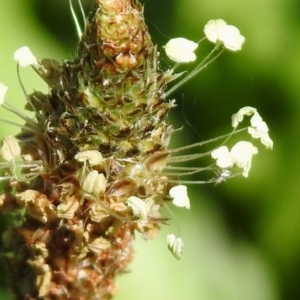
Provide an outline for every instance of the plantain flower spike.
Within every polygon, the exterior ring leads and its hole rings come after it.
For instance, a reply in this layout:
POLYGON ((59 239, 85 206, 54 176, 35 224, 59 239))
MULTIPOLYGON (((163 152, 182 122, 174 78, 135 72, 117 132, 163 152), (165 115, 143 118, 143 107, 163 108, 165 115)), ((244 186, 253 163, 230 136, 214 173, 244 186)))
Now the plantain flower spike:
MULTIPOLYGON (((0 152, 5 161, 0 164, 3 191, 0 195, 0 205, 2 213, 12 213, 16 221, 3 233, 4 258, 10 278, 11 289, 15 299, 65 300, 70 299, 101 300, 113 299, 118 290, 115 280, 116 276, 127 271, 134 254, 133 241, 137 231, 146 239, 153 238, 168 219, 160 211, 161 206, 169 207, 170 203, 181 208, 191 208, 186 184, 218 184, 241 173, 226 169, 235 166, 241 170, 244 177, 248 176, 253 155, 257 153, 257 148, 247 141, 238 142, 230 151, 224 144, 234 134, 248 131, 253 139, 259 139, 268 148, 272 148, 273 143, 268 134, 268 127, 258 114, 256 109, 247 107, 233 116, 233 131, 224 136, 173 149, 168 145, 174 128, 167 121, 168 112, 175 106, 175 101, 168 96, 182 84, 203 69, 219 55, 217 47, 180 82, 170 88, 166 85, 185 73, 174 74, 174 69, 161 70, 157 46, 153 45, 143 15, 143 7, 136 0, 95 0, 95 8, 82 28, 70 1, 71 10, 80 40, 73 60, 60 63, 52 59, 37 60, 28 47, 23 47, 15 52, 14 57, 17 62, 18 77, 27 102, 25 108, 34 118, 5 101, 7 87, 0 82, 0 108, 13 112, 22 120, 19 124, 1 117, 0 121, 21 128, 17 135, 4 138, 0 152), (35 90, 28 95, 22 83, 22 67, 30 66, 48 84, 48 92, 44 93, 35 90), (245 128, 237 129, 246 114, 252 117, 250 125, 245 128), (202 152, 198 149, 203 145, 217 142, 224 148, 213 146, 207 151, 202 152), (205 179, 194 180, 187 177, 205 171, 205 179), (213 161, 207 165, 199 160, 205 156, 213 161), (195 161, 195 166, 180 165, 191 160, 195 161), (189 154, 191 149, 197 149, 194 154, 189 154)), ((192 61, 196 59, 194 52, 198 44, 182 38, 166 45, 166 52, 177 62, 192 61)), ((182 258, 184 242, 180 236, 172 234, 167 236, 167 246, 177 260, 182 258)))

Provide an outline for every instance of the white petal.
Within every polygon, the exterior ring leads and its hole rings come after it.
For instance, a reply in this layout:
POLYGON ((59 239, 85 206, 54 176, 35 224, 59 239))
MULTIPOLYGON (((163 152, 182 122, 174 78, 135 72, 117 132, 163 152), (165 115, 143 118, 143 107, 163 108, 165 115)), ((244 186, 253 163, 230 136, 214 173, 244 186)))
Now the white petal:
POLYGON ((7 161, 11 161, 20 156, 21 154, 21 149, 19 143, 19 142, 15 137, 11 136, 8 136, 3 139, 3 144, 0 150, 0 153, 5 160, 7 161))
POLYGON ((174 257, 178 260, 182 259, 183 251, 184 244, 182 239, 180 238, 175 238, 177 237, 173 234, 169 234, 168 236, 167 234, 167 242, 168 248, 172 253, 174 257))
POLYGON ((266 146, 266 148, 274 149, 273 148, 273 140, 270 138, 268 133, 264 133, 266 134, 262 134, 260 138, 262 144, 266 146))
POLYGON ((60 218, 73 219, 75 213, 79 205, 79 203, 75 197, 73 196, 69 197, 68 197, 65 202, 62 203, 57 206, 57 216, 60 218))
POLYGON ((255 112, 250 121, 252 127, 256 129, 256 131, 263 133, 267 133, 269 130, 267 124, 263 120, 259 114, 259 113, 255 112))
POLYGON ((4 100, 7 91, 8 89, 8 87, 1 82, 0 83, 0 105, 2 105, 4 103, 5 99, 4 100))
POLYGON ((250 142, 246 141, 240 141, 233 146, 230 152, 231 155, 234 163, 240 168, 244 170, 243 171, 242 175, 247 178, 251 167, 252 157, 253 155, 258 153, 258 149, 250 142))
POLYGON ((103 195, 106 189, 107 181, 105 177, 101 172, 99 175, 98 171, 94 170, 92 170, 86 177, 82 185, 82 189, 85 190, 83 191, 89 194, 93 194, 94 196, 98 197, 103 195))
POLYGON ((88 161, 91 166, 98 165, 103 161, 103 157, 101 153, 99 151, 95 150, 88 150, 76 154, 75 157, 75 159, 79 162, 84 162, 88 161))
POLYGON ((198 46, 198 44, 194 42, 184 38, 175 38, 173 39, 172 39, 164 46, 167 56, 174 61, 179 62, 188 62, 195 61, 196 57, 195 53, 194 52, 198 46))
POLYGON ((93 192, 94 186, 96 181, 99 174, 98 171, 94 170, 87 175, 83 183, 82 188, 86 193, 92 194, 93 192))
POLYGON ((18 62, 21 67, 25 67, 31 65, 37 65, 38 63, 35 56, 33 54, 29 48, 30 47, 25 46, 20 48, 14 52, 14 59, 18 62))
POLYGON ((271 138, 269 136, 268 132, 262 132, 253 127, 248 127, 248 133, 254 138, 259 138, 262 144, 266 146, 266 148, 274 149, 273 148, 273 142, 271 138))
POLYGON ((260 127, 262 122, 264 121, 262 119, 258 112, 255 112, 251 118, 250 120, 251 126, 256 127, 260 127))
POLYGON ((224 45, 228 50, 235 51, 241 50, 242 44, 244 43, 245 39, 245 37, 241 35, 237 27, 231 25, 227 25, 221 32, 220 36, 220 40, 222 41, 224 45))
POLYGON ((150 214, 157 213, 159 211, 160 205, 161 203, 162 205, 163 201, 159 196, 151 196, 147 198, 146 197, 145 202, 144 200, 145 204, 147 215, 152 215, 150 214))
POLYGON ((238 113, 232 115, 232 127, 236 128, 240 122, 242 122, 244 115, 251 115, 255 113, 257 111, 256 108, 250 107, 251 106, 247 106, 242 108, 237 112, 238 113))
POLYGON ((252 126, 248 128, 248 133, 254 138, 260 138, 262 144, 266 146, 266 148, 268 148, 272 149, 273 147, 273 142, 269 136, 268 132, 269 130, 268 126, 267 126, 266 122, 263 121, 260 115, 256 112, 252 117, 250 121, 252 126))
POLYGON ((267 124, 263 121, 256 127, 251 127, 253 126, 248 127, 248 133, 254 138, 260 138, 262 135, 267 134, 269 130, 267 124))
POLYGON ((222 19, 219 19, 215 20, 211 20, 205 25, 204 30, 205 35, 208 40, 214 43, 219 43, 223 44, 225 48, 232 51, 236 51, 241 50, 242 44, 244 43, 245 39, 240 33, 238 29, 235 26, 229 25, 223 20, 222 19))
POLYGON ((102 196, 105 192, 107 183, 107 181, 104 175, 105 174, 100 173, 96 178, 93 189, 93 193, 98 196, 102 196))
POLYGON ((216 163, 221 169, 231 167, 233 166, 233 163, 232 158, 228 149, 227 146, 222 146, 212 151, 211 154, 212 158, 216 159, 216 163))
POLYGON ((190 208, 190 201, 187 192, 187 187, 183 185, 179 185, 171 188, 169 192, 170 197, 172 197, 173 198, 172 203, 177 206, 180 207, 184 207, 188 209, 190 208))
POLYGON ((261 134, 255 127, 248 127, 248 133, 254 138, 260 138, 261 134))
POLYGON ((215 43, 219 40, 220 32, 223 31, 221 30, 227 26, 227 25, 225 21, 221 19, 216 19, 218 20, 211 20, 206 24, 204 28, 204 32, 206 36, 207 39, 212 42, 215 43))
POLYGON ((147 210, 145 201, 144 201, 139 198, 135 196, 132 196, 128 198, 126 202, 128 206, 132 208, 133 213, 135 216, 139 216, 141 220, 147 220, 147 210))

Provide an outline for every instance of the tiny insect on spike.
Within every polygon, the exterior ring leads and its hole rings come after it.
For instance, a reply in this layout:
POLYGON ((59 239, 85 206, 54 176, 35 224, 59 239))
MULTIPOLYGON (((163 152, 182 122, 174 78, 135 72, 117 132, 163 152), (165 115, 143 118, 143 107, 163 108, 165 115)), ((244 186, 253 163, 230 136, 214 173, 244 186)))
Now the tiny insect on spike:
POLYGON ((226 181, 231 176, 231 172, 230 171, 226 169, 223 169, 219 171, 216 175, 217 175, 213 180, 215 186, 221 183, 226 181))

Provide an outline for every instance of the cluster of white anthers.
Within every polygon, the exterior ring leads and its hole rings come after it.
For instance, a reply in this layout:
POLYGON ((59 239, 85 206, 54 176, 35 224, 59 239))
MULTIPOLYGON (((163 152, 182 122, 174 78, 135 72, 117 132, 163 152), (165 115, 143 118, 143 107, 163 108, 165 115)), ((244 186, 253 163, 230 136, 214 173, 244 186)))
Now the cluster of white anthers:
MULTIPOLYGON (((165 93, 167 97, 179 87, 206 67, 211 63, 225 50, 229 50, 233 52, 241 50, 242 46, 245 41, 245 37, 241 35, 239 29, 234 26, 227 24, 223 19, 210 20, 204 27, 205 38, 216 45, 211 52, 190 72, 182 79, 165 93), (217 52, 216 51, 220 52, 214 56, 211 56, 217 52)), ((227 169, 235 166, 242 170, 241 175, 247 178, 251 166, 252 156, 259 151, 250 141, 240 141, 233 146, 230 151, 226 145, 222 146, 210 152, 211 157, 216 160, 216 165, 219 169, 218 175, 211 182, 217 184, 225 180, 230 177, 235 176, 227 169)), ((261 143, 272 150, 273 142, 268 135, 268 127, 255 108, 249 107, 244 107, 232 116, 232 121, 233 131, 228 137, 232 134, 237 133, 236 129, 238 125, 243 119, 245 115, 252 116, 250 121, 251 125, 248 128, 248 133, 255 139, 260 139, 261 143)), ((166 53, 169 58, 177 63, 173 69, 174 69, 181 63, 188 63, 196 60, 195 50, 203 39, 196 43, 185 38, 181 37, 171 39, 164 47, 166 53)), ((183 242, 181 238, 176 238, 174 234, 170 234, 167 238, 168 247, 173 254, 177 259, 181 259, 183 248, 183 242)), ((182 192, 185 186, 182 185, 175 187, 182 192)), ((181 199, 188 198, 186 192, 181 199)), ((192 147, 201 144, 196 142, 192 147)), ((189 208, 189 201, 187 206, 185 207, 189 208)), ((186 205, 177 205, 181 207, 186 205)), ((172 203, 176 205, 176 201, 172 203)), ((203 182, 197 182, 200 184, 203 182)))
MULTIPOLYGON (((244 116, 252 116, 250 120, 251 125, 246 128, 253 139, 260 139, 261 143, 272 150, 273 142, 268 135, 268 127, 255 108, 247 106, 241 109, 232 116, 232 124, 233 130, 230 134, 207 141, 175 149, 170 150, 170 156, 167 162, 172 163, 182 162, 193 159, 197 159, 209 154, 215 161, 215 165, 202 168, 187 168, 168 166, 164 168, 169 169, 186 170, 186 173, 177 173, 178 177, 191 174, 205 170, 218 170, 219 174, 210 181, 200 181, 168 180, 170 183, 179 183, 170 189, 169 194, 173 204, 179 207, 190 208, 190 201, 187 194, 187 187, 183 184, 200 184, 212 182, 216 184, 236 175, 227 169, 235 167, 241 169, 240 174, 247 178, 251 166, 252 156, 259 151, 250 141, 239 141, 229 150, 226 145, 204 153, 197 153, 190 156, 186 155, 182 156, 173 156, 173 153, 199 146, 225 137, 227 142, 231 135, 245 130, 245 128, 237 130, 239 123, 243 121, 244 116)), ((241 50, 241 47, 245 39, 236 27, 229 25, 228 26, 224 20, 210 20, 204 28, 204 32, 208 40, 216 44, 216 46, 208 56, 191 72, 178 83, 166 92, 166 97, 181 85, 200 71, 220 55, 224 49, 235 51, 241 50), (211 54, 221 49, 220 53, 210 60, 211 54)), ((29 158, 23 157, 23 162, 17 162, 14 160, 20 156, 21 152, 18 139, 12 137, 8 137, 3 140, 3 144, 0 150, 0 154, 8 163, 11 168, 15 169, 17 165, 23 167, 32 168, 32 173, 27 174, 27 179, 35 176, 42 164, 40 161, 33 161, 29 158)), ((169 41, 165 47, 167 55, 173 60, 179 63, 194 61, 196 58, 194 52, 199 45, 184 38, 176 38, 169 41)), ((104 193, 106 185, 106 180, 103 174, 100 174, 96 171, 91 171, 88 175, 83 177, 83 189, 86 194, 96 190, 104 193)), ((126 202, 128 206, 132 209, 134 215, 139 218, 141 222, 147 222, 147 216, 149 209, 146 202, 136 196, 130 196, 126 202)), ((17 50, 14 54, 14 59, 18 62, 18 66, 25 67, 30 65, 34 68, 38 61, 27 46, 17 50)), ((170 233, 167 237, 167 244, 169 249, 176 259, 181 259, 183 252, 183 240, 170 233)), ((84 163, 88 161, 90 166, 98 163, 103 159, 101 153, 90 153, 96 151, 87 151, 78 154, 75 159, 84 163)), ((4 84, 0 82, 0 105, 9 110, 14 112, 23 119, 28 122, 33 122, 21 112, 9 104, 4 102, 5 95, 8 88, 4 84)), ((19 127, 20 125, 6 120, 0 119, 0 120, 19 127)), ((116 214, 107 207, 104 208, 114 216, 116 214)), ((7 177, 0 177, 0 180, 10 179, 7 177)), ((7 164, 1 163, 1 167, 7 167, 7 164)))
MULTIPOLYGON (((248 141, 239 141, 229 150, 227 146, 221 146, 209 152, 212 158, 216 160, 216 165, 219 169, 219 175, 212 181, 216 184, 226 180, 228 178, 240 174, 245 177, 247 177, 251 167, 252 159, 253 155, 258 153, 258 148, 248 141), (233 175, 228 169, 235 166, 242 171, 233 175)), ((251 116, 250 123, 251 125, 246 128, 253 139, 260 139, 261 142, 266 148, 273 149, 273 141, 269 136, 267 124, 263 120, 255 108, 247 106, 241 109, 235 114, 232 115, 232 125, 233 129, 232 133, 228 135, 228 139, 233 134, 243 130, 237 130, 237 126, 243 121, 244 116, 251 116)), ((172 203, 176 206, 190 208, 190 203, 187 194, 187 189, 185 185, 179 185, 174 187, 170 191, 170 195, 173 199, 172 203)), ((167 238, 168 247, 173 254, 175 258, 180 259, 183 253, 183 242, 181 238, 176 238, 174 234, 169 234, 167 238)), ((199 143, 193 145, 200 145, 199 143)), ((203 182, 197 182, 200 184, 203 182)))
MULTIPOLYGON (((211 42, 215 43, 217 47, 222 46, 227 49, 232 51, 236 51, 241 50, 242 45, 246 39, 241 35, 239 31, 235 26, 229 25, 222 19, 218 19, 216 20, 211 20, 205 25, 204 30, 205 35, 207 39, 211 42)), ((196 60, 196 56, 194 52, 197 48, 199 44, 184 38, 180 37, 178 38, 173 38, 164 46, 167 56, 174 61, 181 63, 191 62, 196 60)))
MULTIPOLYGON (((211 154, 212 158, 216 159, 216 165, 222 169, 230 168, 236 165, 237 167, 242 169, 242 175, 247 178, 251 167, 252 156, 258 153, 258 149, 250 142, 246 141, 238 141, 229 152, 227 146, 222 146, 212 151, 211 154)), ((248 133, 255 139, 260 139, 261 143, 272 150, 273 146, 273 142, 269 136, 268 132, 268 128, 267 124, 263 121, 261 117, 255 108, 247 106, 241 109, 235 114, 232 117, 232 126, 235 130, 240 122, 242 121, 244 116, 247 115, 252 116, 250 120, 251 126, 248 127, 248 133)))
MULTIPOLYGON (((192 71, 188 73, 175 85, 166 91, 165 96, 167 97, 182 85, 197 74, 204 69, 222 54, 226 49, 232 52, 240 51, 245 40, 245 37, 241 35, 239 29, 232 25, 228 25, 224 20, 220 19, 215 20, 211 20, 205 25, 204 30, 205 37, 196 43, 196 42, 180 37, 171 39, 164 47, 166 53, 169 58, 177 63, 173 68, 174 71, 179 64, 193 62, 197 59, 195 52, 200 42, 202 42, 205 38, 216 45, 212 50, 192 71)), ((179 76, 186 73, 182 72, 179 76)))

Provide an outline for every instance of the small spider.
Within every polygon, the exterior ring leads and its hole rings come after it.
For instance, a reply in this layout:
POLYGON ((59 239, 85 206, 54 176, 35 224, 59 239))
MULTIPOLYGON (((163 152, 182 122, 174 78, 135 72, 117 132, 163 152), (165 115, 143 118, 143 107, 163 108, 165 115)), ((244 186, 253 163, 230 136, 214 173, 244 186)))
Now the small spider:
POLYGON ((226 169, 222 169, 220 170, 220 169, 215 171, 216 176, 211 179, 211 182, 214 182, 214 186, 216 186, 216 185, 226 181, 228 178, 232 177, 232 175, 230 171, 226 169))

